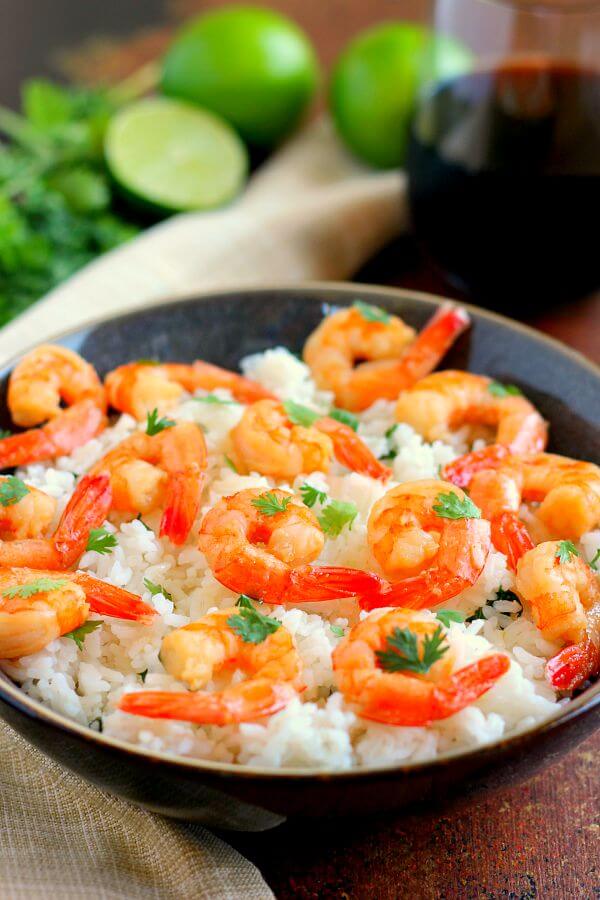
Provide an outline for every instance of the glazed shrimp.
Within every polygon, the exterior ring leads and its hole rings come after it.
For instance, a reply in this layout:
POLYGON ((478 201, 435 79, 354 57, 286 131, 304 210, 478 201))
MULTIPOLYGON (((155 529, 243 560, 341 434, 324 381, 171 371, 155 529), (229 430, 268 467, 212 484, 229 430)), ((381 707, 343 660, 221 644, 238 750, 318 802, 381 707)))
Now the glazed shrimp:
POLYGON ((475 474, 470 485, 470 496, 472 500, 481 511, 483 516, 490 521, 492 542, 495 548, 506 555, 509 568, 515 571, 519 559, 535 546, 527 528, 519 516, 522 493, 522 479, 517 469, 507 467, 506 470, 483 470, 475 474))
POLYGON ((129 592, 82 573, 61 571, 3 567, 0 571, 0 659, 11 659, 36 653, 57 638, 81 626, 88 618, 90 611, 129 620, 150 621, 155 615, 154 609, 129 592), (27 585, 40 588, 29 592, 19 592, 19 587, 27 585))
POLYGON ((208 614, 200 620, 173 631, 163 639, 160 657, 167 672, 190 686, 191 692, 144 691, 124 695, 118 706, 122 711, 147 717, 183 720, 200 724, 223 725, 249 721, 271 715, 284 708, 303 686, 301 680, 301 662, 290 632, 281 625, 258 643, 247 642, 231 627, 230 620, 239 616, 240 610, 235 607, 208 614), (215 692, 199 690, 225 669, 242 669, 249 677, 244 681, 215 692))
POLYGON ((531 403, 521 395, 498 396, 490 391, 492 379, 463 371, 447 370, 429 375, 399 395, 396 406, 396 417, 398 421, 408 423, 428 441, 449 440, 454 430, 466 424, 475 424, 489 426, 497 429, 496 442, 502 446, 508 447, 512 453, 533 453, 544 449, 547 442, 547 424, 531 403))
POLYGON ((158 508, 164 508, 159 535, 166 536, 175 544, 184 543, 192 527, 199 508, 207 461, 205 440, 201 431, 194 423, 182 421, 151 436, 139 431, 124 440, 93 467, 92 473, 109 473, 113 497, 112 508, 123 512, 146 513, 158 508))
POLYGON ((320 417, 309 427, 292 424, 280 401, 260 400, 247 407, 238 423, 230 433, 238 461, 248 470, 282 479, 292 479, 302 473, 308 474, 315 471, 328 472, 333 455, 349 469, 379 479, 386 479, 392 471, 378 460, 352 428, 329 417, 320 417))
POLYGON ((337 405, 352 410, 364 410, 380 398, 395 400, 401 390, 410 386, 433 370, 470 321, 465 311, 450 304, 443 305, 415 339, 415 332, 398 317, 364 304, 357 304, 352 307, 337 311, 326 317, 308 339, 304 348, 304 358, 319 388, 334 391, 337 405))
POLYGON ((106 376, 105 385, 109 405, 119 411, 128 413, 141 421, 156 407, 161 415, 177 404, 184 392, 192 393, 198 389, 211 390, 218 388, 227 388, 237 400, 243 403, 250 403, 260 399, 273 398, 272 394, 257 383, 238 374, 208 363, 197 361, 191 364, 163 363, 156 364, 135 362, 123 365, 112 371, 106 376))
MULTIPOLYGON (((18 541, 41 537, 46 531, 53 520, 56 509, 56 500, 44 492, 32 486, 23 484, 22 491, 26 490, 25 494, 18 499, 16 495, 8 501, 0 501, 0 542, 11 540, 18 541)), ((0 492, 9 488, 13 479, 8 476, 0 476, 0 492)))
POLYGON ((489 522, 479 518, 443 518, 436 510, 444 496, 455 494, 461 501, 465 500, 464 492, 445 481, 424 480, 402 485, 390 490, 374 504, 368 520, 367 535, 370 548, 385 574, 395 582, 388 591, 378 596, 361 597, 361 606, 365 609, 387 606, 398 606, 416 608, 433 606, 452 598, 475 582, 483 570, 491 546, 489 522))
POLYGON ((75 564, 85 551, 91 529, 100 527, 105 520, 110 509, 112 497, 109 478, 106 474, 85 476, 81 479, 64 511, 53 538, 47 539, 38 536, 46 530, 55 508, 55 501, 41 492, 29 487, 26 495, 11 507, 4 508, 2 515, 6 515, 10 510, 14 522, 19 521, 23 523, 14 540, 0 540, 0 566, 33 566, 46 569, 65 569, 75 564), (19 536, 27 534, 25 521, 28 514, 36 517, 35 525, 30 526, 29 532, 32 536, 19 536), (43 514, 53 510, 49 518, 37 518, 40 507, 43 514))
POLYGON ((93 367, 70 349, 52 345, 42 345, 29 353, 17 364, 9 379, 7 402, 13 421, 29 430, 0 439, 0 469, 41 461, 69 453, 92 438, 105 427, 105 396, 103 387, 93 367), (31 428, 40 424, 41 428, 31 428), (67 407, 62 409, 61 402, 67 407))
POLYGON ((382 582, 377 576, 359 570, 342 567, 312 567, 308 564, 316 559, 324 545, 324 536, 315 514, 290 493, 278 489, 265 493, 258 489, 247 489, 220 500, 205 516, 201 524, 198 547, 204 555, 216 579, 227 588, 273 604, 293 603, 344 598, 361 594, 369 596, 382 592, 382 582), (266 514, 260 510, 265 500, 278 506, 281 511, 266 514))
POLYGON ((491 688, 508 670, 510 664, 506 655, 495 653, 453 672, 454 655, 450 647, 423 675, 405 671, 385 671, 377 655, 388 648, 387 641, 395 629, 408 630, 416 637, 419 654, 423 655, 423 641, 440 627, 438 623, 410 610, 398 609, 380 615, 374 614, 355 626, 333 651, 333 667, 338 685, 346 700, 357 705, 361 717, 389 725, 402 726, 424 726, 453 715, 473 703, 491 688))
POLYGON ((564 691, 572 691, 578 688, 590 678, 600 672, 600 600, 596 599, 586 612, 587 618, 586 636, 580 641, 564 648, 555 656, 549 660, 546 666, 546 676, 551 685, 557 690, 564 691))

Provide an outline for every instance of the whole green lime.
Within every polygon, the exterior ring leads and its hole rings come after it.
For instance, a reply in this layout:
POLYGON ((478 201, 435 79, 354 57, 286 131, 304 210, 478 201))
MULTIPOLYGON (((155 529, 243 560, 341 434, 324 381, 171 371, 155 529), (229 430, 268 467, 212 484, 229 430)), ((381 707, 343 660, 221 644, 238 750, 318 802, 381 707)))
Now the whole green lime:
POLYGON ((434 37, 429 29, 412 23, 385 23, 364 32, 351 42, 338 59, 333 70, 330 91, 330 109, 339 133, 351 151, 369 164, 381 168, 402 166, 405 156, 411 119, 415 108, 418 90, 423 80, 435 74, 435 78, 446 78, 469 70, 472 58, 470 51, 454 40, 441 36, 434 37))
POLYGON ((318 66, 313 49, 304 33, 289 19, 271 10, 254 6, 230 6, 200 16, 185 26, 176 38, 164 58, 161 85, 165 94, 192 102, 218 113, 232 125, 247 142, 255 146, 268 148, 280 141, 299 121, 314 93, 318 80, 318 66))

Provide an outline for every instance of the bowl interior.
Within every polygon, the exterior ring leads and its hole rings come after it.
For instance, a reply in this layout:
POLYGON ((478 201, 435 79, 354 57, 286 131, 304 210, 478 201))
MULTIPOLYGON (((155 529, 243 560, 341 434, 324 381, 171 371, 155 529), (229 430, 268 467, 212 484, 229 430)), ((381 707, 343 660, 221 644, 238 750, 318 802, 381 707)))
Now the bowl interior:
MULTIPOLYGON (((103 374, 120 364, 143 357, 187 362, 199 358, 236 370, 241 357, 282 344, 295 353, 301 353, 305 339, 329 309, 350 304, 357 298, 401 315, 411 325, 420 328, 440 304, 440 299, 412 292, 354 285, 313 285, 300 288, 258 289, 219 293, 163 305, 95 324, 58 338, 58 342, 77 350, 103 374)), ((464 369, 488 375, 500 381, 518 385, 551 423, 551 451, 597 462, 600 445, 600 371, 582 357, 531 330, 485 311, 471 308, 473 323, 445 359, 442 367, 464 369)), ((50 712, 20 692, 19 705, 36 715, 67 728, 81 729, 69 721, 50 712)), ((600 684, 596 684, 569 706, 555 721, 600 702, 600 684)), ((10 427, 5 399, 8 376, 14 364, 13 360, 0 371, 0 426, 10 427)), ((186 765, 215 768, 210 762, 185 760, 186 765)), ((0 676, 0 691, 7 690, 6 677, 0 676)), ((310 775, 312 770, 295 770, 297 774, 310 775)), ((93 733, 94 740, 108 740, 93 733)))

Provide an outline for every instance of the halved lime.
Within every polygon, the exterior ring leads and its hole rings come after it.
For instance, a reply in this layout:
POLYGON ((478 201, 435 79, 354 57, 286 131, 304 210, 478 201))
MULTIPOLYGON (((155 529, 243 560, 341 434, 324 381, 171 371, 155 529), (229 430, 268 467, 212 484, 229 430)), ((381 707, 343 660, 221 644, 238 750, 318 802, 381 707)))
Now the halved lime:
POLYGON ((245 147, 233 129, 218 116, 183 102, 166 98, 147 98, 126 106, 115 115, 108 128, 105 140, 105 153, 107 164, 115 180, 130 194, 147 204, 171 212, 213 208, 228 202, 241 190, 247 175, 248 159, 245 147))

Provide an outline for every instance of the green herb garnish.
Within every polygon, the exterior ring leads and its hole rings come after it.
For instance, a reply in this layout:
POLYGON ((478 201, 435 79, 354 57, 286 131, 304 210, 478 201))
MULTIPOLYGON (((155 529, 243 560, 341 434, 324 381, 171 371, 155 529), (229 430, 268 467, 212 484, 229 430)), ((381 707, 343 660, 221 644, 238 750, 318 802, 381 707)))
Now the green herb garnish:
POLYGON ((94 551, 102 555, 106 555, 112 552, 113 549, 119 545, 115 535, 109 532, 103 527, 100 528, 91 529, 88 539, 86 550, 90 551, 94 551))
POLYGON ((492 603, 502 600, 512 602, 517 602, 521 607, 521 602, 518 597, 513 591, 505 589, 501 586, 499 586, 496 591, 495 597, 492 603))
POLYGON ((175 426, 176 422, 167 418, 159 418, 157 407, 147 414, 146 433, 149 436, 153 436, 163 431, 164 430, 175 426))
POLYGON ((206 404, 219 405, 239 405, 236 401, 227 399, 223 399, 214 394, 208 394, 204 396, 195 396, 193 399, 197 402, 201 402, 206 404))
POLYGON ((149 366, 156 366, 161 365, 160 361, 155 358, 141 358, 136 361, 136 365, 149 366))
POLYGON ((509 396, 522 396, 522 392, 516 385, 510 384, 503 384, 493 380, 488 386, 488 392, 494 396, 501 398, 509 396))
POLYGON ((88 620, 79 627, 68 633, 62 636, 72 639, 76 644, 79 650, 82 650, 86 636, 94 631, 103 624, 103 620, 88 620))
POLYGON ((245 643, 261 644, 268 636, 278 630, 282 623, 277 620, 262 614, 254 607, 251 599, 245 595, 241 595, 236 604, 239 608, 239 613, 228 617, 227 623, 230 627, 245 643))
POLYGON ((445 493, 440 493, 436 498, 436 503, 433 507, 434 512, 440 517, 451 519, 456 519, 481 518, 481 512, 470 499, 469 497, 461 498, 453 492, 445 493))
POLYGON ((389 323, 391 318, 389 313, 382 309, 359 300, 356 300, 352 305, 366 321, 385 324, 389 323))
POLYGON ((149 592, 152 598, 153 597, 158 594, 162 594, 167 600, 172 601, 173 599, 171 594, 164 586, 157 584, 153 583, 150 579, 144 577, 144 586, 149 592))
POLYGON ((334 624, 330 624, 330 629, 333 634, 338 637, 342 637, 345 635, 345 631, 343 627, 334 624))
POLYGON ((591 568, 595 571, 598 571, 598 562, 600 559, 600 549, 599 547, 589 564, 591 568))
POLYGON ((561 564, 570 562, 573 556, 579 557, 580 553, 572 542, 568 540, 564 540, 559 542, 555 557, 561 564))
POLYGON ((435 612, 436 618, 447 628, 449 628, 452 622, 461 623, 465 621, 465 617, 463 613, 455 610, 440 610, 435 612))
POLYGON ((57 590, 68 584, 68 579, 53 579, 43 576, 35 580, 24 584, 11 587, 3 592, 3 596, 9 598, 20 597, 25 599, 35 595, 35 594, 57 590))
POLYGON ((15 476, 10 475, 5 477, 0 483, 0 505, 4 507, 15 505, 25 496, 30 492, 29 488, 22 480, 15 476))
POLYGON ((142 672, 138 673, 142 683, 145 683, 147 675, 148 675, 148 669, 147 669, 142 672))
POLYGON ((350 529, 358 513, 358 510, 355 504, 351 502, 332 500, 322 511, 318 518, 319 523, 324 533, 330 536, 338 536, 346 525, 350 529))
POLYGON ((387 649, 376 652, 379 665, 386 671, 393 672, 408 671, 424 675, 450 649, 442 627, 438 626, 432 634, 425 635, 422 642, 422 654, 419 654, 417 635, 409 629, 394 628, 386 641, 387 649))
POLYGON ((346 410, 338 408, 333 408, 329 413, 329 417, 349 427, 356 432, 358 429, 359 421, 357 416, 346 410))
POLYGON ((478 608, 472 615, 468 616, 465 620, 466 623, 470 623, 479 620, 484 620, 487 618, 484 614, 483 610, 486 608, 487 604, 485 604, 478 608))
POLYGON ((12 432, 10 430, 4 429, 0 429, 0 440, 4 439, 8 437, 12 436, 12 432))
POLYGON ((320 490, 305 482, 299 489, 303 502, 307 507, 312 508, 317 502, 321 504, 325 503, 327 499, 327 495, 326 492, 320 490))
POLYGON ((318 419, 322 418, 321 414, 317 413, 309 408, 292 400, 288 400, 283 403, 285 412, 292 424, 304 427, 311 427, 318 419))
POLYGON ((224 454, 224 461, 227 466, 235 473, 238 474, 238 470, 236 466, 230 457, 226 454, 224 454))
POLYGON ((287 507, 293 498, 287 497, 278 498, 274 492, 269 491, 262 494, 257 498, 251 501, 251 504, 258 509, 261 514, 270 517, 286 511, 287 507))

